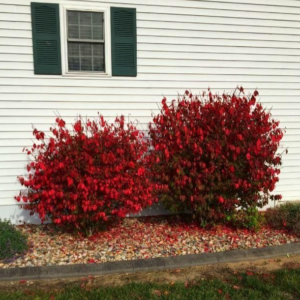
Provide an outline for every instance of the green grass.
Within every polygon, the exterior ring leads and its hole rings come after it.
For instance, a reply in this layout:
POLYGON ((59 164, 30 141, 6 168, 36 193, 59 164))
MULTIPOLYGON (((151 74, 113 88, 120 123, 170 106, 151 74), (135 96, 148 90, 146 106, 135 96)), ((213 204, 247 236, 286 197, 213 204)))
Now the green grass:
POLYGON ((231 299, 242 300, 242 299, 261 300, 266 299, 270 300, 291 299, 300 299, 300 267, 299 269, 281 270, 273 273, 265 274, 234 274, 224 282, 217 280, 202 280, 195 283, 188 283, 187 287, 184 283, 166 284, 162 285, 154 283, 133 283, 118 287, 99 287, 87 290, 87 286, 79 284, 69 286, 61 292, 55 294, 50 288, 48 292, 31 289, 15 292, 0 292, 0 300, 59 300, 83 300, 88 299, 95 300, 99 299, 104 300, 128 300, 169 299, 190 300, 197 299, 218 300, 223 299, 227 300, 231 299))

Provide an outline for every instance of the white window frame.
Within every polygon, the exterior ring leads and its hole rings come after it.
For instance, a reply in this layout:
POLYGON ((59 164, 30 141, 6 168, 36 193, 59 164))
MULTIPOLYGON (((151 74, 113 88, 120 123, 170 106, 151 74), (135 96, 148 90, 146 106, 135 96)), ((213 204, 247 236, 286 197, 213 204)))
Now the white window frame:
POLYGON ((79 5, 64 5, 60 4, 60 19, 61 29, 60 27, 61 35, 61 50, 62 76, 79 77, 112 77, 111 54, 111 36, 110 7, 106 7, 88 6, 85 3, 85 6, 79 5), (68 71, 68 39, 67 16, 67 10, 79 11, 96 12, 100 12, 104 13, 104 32, 105 40, 104 44, 105 58, 105 72, 99 72, 77 71, 68 71))

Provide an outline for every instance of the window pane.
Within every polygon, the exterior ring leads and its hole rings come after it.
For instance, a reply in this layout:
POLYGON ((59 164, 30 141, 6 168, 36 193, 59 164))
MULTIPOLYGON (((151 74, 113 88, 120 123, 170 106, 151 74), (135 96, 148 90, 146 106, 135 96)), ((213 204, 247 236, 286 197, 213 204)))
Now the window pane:
POLYGON ((68 63, 69 67, 69 70, 74 71, 80 71, 80 61, 79 57, 69 57, 68 63))
POLYGON ((85 43, 87 44, 81 44, 80 46, 80 50, 81 56, 90 56, 91 58, 92 54, 92 44, 91 44, 85 43))
POLYGON ((80 14, 80 26, 85 25, 91 26, 92 24, 92 13, 86 12, 82 12, 78 13, 80 14))
POLYGON ((68 42, 68 53, 69 71, 90 71, 103 72, 105 71, 104 54, 104 44, 80 43, 68 42))
POLYGON ((79 25, 79 20, 78 16, 80 14, 76 11, 68 11, 68 24, 71 25, 79 25))
POLYGON ((97 27, 95 26, 91 29, 93 29, 92 34, 93 32, 93 39, 98 40, 103 40, 103 28, 101 27, 97 27))
POLYGON ((80 26, 80 39, 92 39, 92 27, 90 26, 80 26))
POLYGON ((70 56, 74 56, 79 57, 79 44, 77 43, 69 43, 68 46, 68 55, 70 56))
POLYGON ((82 57, 81 60, 81 71, 93 71, 92 64, 92 57, 82 57))
POLYGON ((79 37, 79 26, 75 25, 69 25, 68 28, 68 37, 70 38, 74 38, 78 39, 79 37))
POLYGON ((92 25, 94 26, 98 26, 102 27, 103 25, 103 13, 93 13, 92 16, 92 25))

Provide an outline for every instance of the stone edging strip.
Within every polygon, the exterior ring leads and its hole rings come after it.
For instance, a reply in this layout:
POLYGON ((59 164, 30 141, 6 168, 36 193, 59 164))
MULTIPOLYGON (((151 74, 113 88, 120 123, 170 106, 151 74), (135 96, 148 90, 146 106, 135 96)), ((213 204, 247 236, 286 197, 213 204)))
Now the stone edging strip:
POLYGON ((128 273, 147 271, 163 270, 196 266, 209 265, 223 263, 257 260, 296 254, 300 254, 300 243, 295 243, 276 246, 272 246, 261 248, 242 250, 231 250, 223 252, 197 254, 159 258, 124 261, 109 262, 98 264, 80 264, 56 266, 34 267, 0 269, 0 281, 30 280, 85 277, 91 275, 102 275, 128 273))

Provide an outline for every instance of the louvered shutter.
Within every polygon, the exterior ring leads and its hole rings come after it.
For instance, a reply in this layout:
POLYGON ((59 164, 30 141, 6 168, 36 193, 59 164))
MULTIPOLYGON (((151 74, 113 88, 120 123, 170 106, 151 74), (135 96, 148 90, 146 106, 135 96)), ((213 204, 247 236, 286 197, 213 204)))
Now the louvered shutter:
POLYGON ((59 8, 59 4, 37 3, 31 3, 32 27, 33 43, 34 65, 34 74, 43 74, 60 75, 62 74, 61 67, 61 58, 60 35, 59 8))
POLYGON ((130 8, 123 8, 111 7, 111 28, 112 50, 112 76, 137 76, 137 41, 136 18, 136 9, 130 8))

